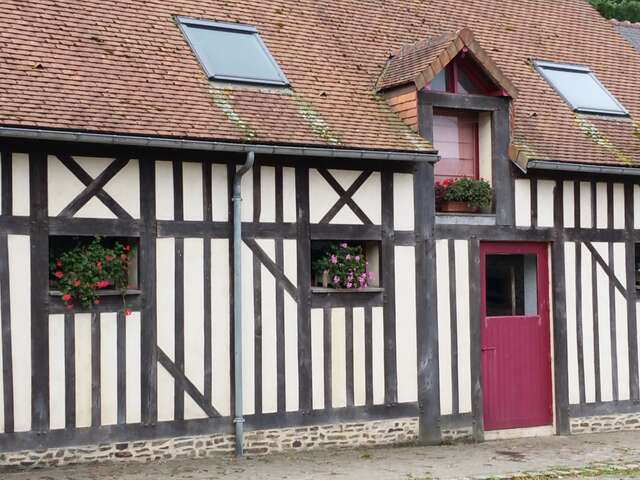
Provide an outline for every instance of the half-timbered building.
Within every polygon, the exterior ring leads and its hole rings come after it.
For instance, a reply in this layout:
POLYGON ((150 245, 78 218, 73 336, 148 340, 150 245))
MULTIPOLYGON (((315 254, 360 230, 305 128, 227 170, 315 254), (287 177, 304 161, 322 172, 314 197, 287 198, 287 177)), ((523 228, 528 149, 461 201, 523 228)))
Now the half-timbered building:
POLYGON ((640 262, 640 95, 640 54, 584 0, 282 1, 173 0, 157 2, 33 0, 3 3, 0 34, 0 459, 5 464, 39 465, 123 457, 144 460, 243 448, 254 453, 333 446, 420 442, 428 445, 463 437, 479 440, 508 436, 565 434, 640 427, 637 273, 640 262), (135 250, 125 298, 102 291, 99 304, 67 308, 51 277, 51 261, 70 242, 93 237, 129 244, 135 250), (368 288, 342 290, 320 285, 313 265, 319 251, 337 241, 361 247, 373 276, 368 288), (479 213, 457 214, 436 212, 435 181, 461 177, 486 179, 492 186, 492 205, 479 213))

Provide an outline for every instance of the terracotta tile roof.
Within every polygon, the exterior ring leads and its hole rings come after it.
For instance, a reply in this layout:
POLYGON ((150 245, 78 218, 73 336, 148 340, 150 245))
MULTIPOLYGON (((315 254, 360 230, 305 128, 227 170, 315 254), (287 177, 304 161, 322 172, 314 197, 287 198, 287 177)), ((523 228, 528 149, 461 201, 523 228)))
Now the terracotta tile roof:
POLYGON ((517 90, 476 40, 472 32, 468 28, 464 28, 459 31, 421 40, 412 44, 402 46, 399 51, 390 57, 376 86, 378 91, 413 83, 419 91, 429 84, 437 74, 449 64, 465 47, 477 62, 500 88, 507 92, 514 99, 517 95, 517 90))
POLYGON ((140 3, 127 0, 31 0, 27 2, 4 1, 0 25, 0 125, 222 140, 400 150, 416 150, 427 147, 373 91, 389 55, 405 45, 469 27, 482 47, 520 92, 514 103, 514 139, 539 158, 583 162, 640 163, 640 141, 638 137, 640 57, 623 37, 614 33, 614 27, 583 0, 365 0, 148 0, 140 3), (255 24, 292 85, 290 92, 210 85, 175 23, 174 15, 255 24), (532 58, 587 65, 632 114, 632 121, 577 117, 531 66, 532 58))
POLYGON ((621 34, 640 52, 640 23, 634 23, 627 21, 609 20, 615 27, 617 31, 621 34))

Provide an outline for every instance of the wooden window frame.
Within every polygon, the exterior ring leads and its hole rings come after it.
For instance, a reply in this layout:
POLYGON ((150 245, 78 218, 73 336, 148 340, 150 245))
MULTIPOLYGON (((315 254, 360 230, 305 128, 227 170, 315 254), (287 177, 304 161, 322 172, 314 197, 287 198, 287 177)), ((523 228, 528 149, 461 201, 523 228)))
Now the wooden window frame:
POLYGON ((491 114, 491 164, 492 176, 491 181, 494 191, 493 203, 496 215, 496 225, 514 226, 515 220, 514 174, 511 161, 508 154, 510 139, 510 98, 479 95, 463 95, 425 90, 418 91, 418 126, 420 135, 424 138, 433 143, 433 114, 434 108, 469 110, 479 112, 487 112, 491 114))

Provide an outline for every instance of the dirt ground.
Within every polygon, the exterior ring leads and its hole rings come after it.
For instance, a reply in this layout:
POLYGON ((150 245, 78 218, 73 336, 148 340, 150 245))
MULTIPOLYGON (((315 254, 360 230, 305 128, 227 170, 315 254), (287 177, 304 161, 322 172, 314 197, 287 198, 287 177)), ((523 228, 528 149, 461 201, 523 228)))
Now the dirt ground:
POLYGON ((549 437, 432 447, 407 447, 322 451, 254 457, 239 459, 222 455, 204 459, 178 460, 148 464, 120 463, 67 467, 0 474, 1 480, 109 480, 113 479, 124 480, 238 480, 242 479, 259 480, 291 479, 300 480, 413 480, 478 478, 493 479, 514 478, 640 478, 640 432, 619 432, 566 437, 549 437))

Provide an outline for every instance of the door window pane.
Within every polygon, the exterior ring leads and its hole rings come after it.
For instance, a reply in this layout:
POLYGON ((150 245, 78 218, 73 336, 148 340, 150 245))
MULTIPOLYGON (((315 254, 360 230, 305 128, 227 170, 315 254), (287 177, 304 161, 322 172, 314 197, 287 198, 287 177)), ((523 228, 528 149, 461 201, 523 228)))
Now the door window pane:
POLYGON ((494 254, 486 256, 486 316, 511 316, 534 315, 538 314, 537 273, 537 256, 533 254, 511 254, 507 255, 494 254))

